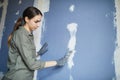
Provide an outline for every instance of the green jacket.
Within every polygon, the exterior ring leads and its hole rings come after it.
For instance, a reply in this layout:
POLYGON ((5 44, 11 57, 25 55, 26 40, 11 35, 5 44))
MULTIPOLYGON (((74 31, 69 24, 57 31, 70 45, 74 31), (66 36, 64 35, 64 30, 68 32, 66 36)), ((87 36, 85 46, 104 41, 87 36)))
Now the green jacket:
POLYGON ((36 60, 36 49, 34 43, 34 39, 33 35, 26 30, 22 25, 18 30, 13 33, 13 35, 9 48, 9 52, 8 61, 7 66, 8 64, 8 71, 5 76, 8 78, 12 79, 13 80, 33 80, 34 72, 34 70, 40 69, 44 68, 45 64, 45 62, 44 61, 36 60))

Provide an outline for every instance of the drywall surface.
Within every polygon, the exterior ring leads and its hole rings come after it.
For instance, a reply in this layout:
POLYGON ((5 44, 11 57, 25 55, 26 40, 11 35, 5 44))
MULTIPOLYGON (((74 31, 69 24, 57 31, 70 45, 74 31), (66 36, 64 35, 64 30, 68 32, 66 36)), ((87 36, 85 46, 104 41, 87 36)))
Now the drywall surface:
MULTIPOLYGON (((36 50, 38 51, 43 43, 45 42, 49 43, 48 44, 48 52, 47 52, 42 56, 39 58, 42 60, 48 61, 49 60, 57 60, 66 55, 68 50, 73 50, 73 52, 67 64, 66 64, 62 67, 55 67, 38 70, 38 74, 36 75, 34 79, 41 80, 113 80, 116 78, 115 77, 119 80, 119 56, 119 34, 119 26, 118 28, 119 22, 118 24, 119 18, 118 19, 119 11, 116 10, 120 9, 120 8, 117 8, 119 1, 109 0, 9 0, 8 2, 8 6, 6 12, 7 12, 3 30, 4 30, 2 37, 0 52, 0 73, 3 77, 3 73, 7 71, 7 65, 6 67, 8 50, 7 43, 7 38, 10 33, 12 30, 14 24, 19 16, 21 16, 22 11, 28 6, 29 6, 33 5, 37 7, 42 11, 44 16, 41 25, 42 26, 33 33, 37 36, 35 36, 35 40, 36 50)), ((0 17, 1 17, 3 10, 0 4, 0 17)))
POLYGON ((120 80, 120 0, 115 0, 115 6, 116 10, 115 17, 115 25, 114 25, 116 28, 116 48, 114 53, 114 57, 115 69, 116 76, 116 80, 120 80))
MULTIPOLYGON (((40 26, 33 32, 34 36, 34 41, 36 48, 36 52, 38 52, 42 46, 42 41, 41 43, 42 37, 42 33, 44 32, 45 24, 44 13, 49 11, 50 1, 51 0, 34 0, 34 2, 33 6, 37 7, 42 13, 43 15, 40 26)), ((34 75, 34 76, 33 80, 37 80, 37 76, 38 70, 35 70, 34 75)), ((40 60, 40 56, 38 56, 37 59, 40 60)))
POLYGON ((93 1, 87 0, 62 0, 58 1, 54 0, 50 0, 50 5, 49 10, 48 12, 44 14, 46 28, 44 34, 43 41, 48 43, 48 52, 40 58, 46 60, 56 60, 64 56, 65 55, 67 50, 73 50, 73 54, 72 54, 69 62, 63 67, 56 67, 39 70, 38 73, 37 79, 40 80, 50 80, 48 79, 55 80, 105 80, 114 80, 115 78, 115 70, 113 62, 114 58, 114 54, 116 37, 116 30, 114 26, 114 19, 115 7, 114 0, 91 0, 93 1), (69 30, 68 26, 72 26, 69 30))
POLYGON ((6 17, 7 12, 8 0, 4 0, 2 1, 4 2, 0 1, 0 8, 2 8, 2 10, 0 18, 0 47, 1 49, 1 45, 3 34, 4 29, 5 25, 4 26, 6 17))

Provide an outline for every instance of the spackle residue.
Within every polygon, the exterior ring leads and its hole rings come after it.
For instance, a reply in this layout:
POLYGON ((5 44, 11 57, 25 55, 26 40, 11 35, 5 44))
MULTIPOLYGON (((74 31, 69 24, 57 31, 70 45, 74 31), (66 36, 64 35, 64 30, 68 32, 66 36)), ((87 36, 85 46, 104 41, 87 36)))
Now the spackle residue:
POLYGON ((70 76, 70 80, 73 80, 73 78, 71 74, 70 76))
POLYGON ((19 4, 22 4, 22 0, 19 0, 19 4))
MULTIPOLYGON (((49 11, 50 1, 51 0, 34 0, 34 6, 38 8, 38 10, 39 8, 42 13, 43 13, 43 17, 41 22, 46 21, 44 19, 44 13, 49 11)), ((42 23, 40 24, 41 26, 36 29, 33 33, 34 33, 34 40, 36 48, 36 51, 39 51, 41 47, 41 42, 42 34, 42 30, 46 28, 43 28, 46 26, 42 23)), ((45 23, 46 22, 44 22, 44 23, 45 23)))
MULTIPOLYGON (((41 22, 46 21, 44 19, 44 14, 45 12, 49 12, 50 0, 34 0, 34 2, 33 6, 37 7, 43 14, 43 17, 41 22)), ((45 27, 45 23, 44 25, 45 22, 40 24, 42 25, 39 27, 38 26, 38 30, 37 28, 33 33, 34 33, 34 40, 36 48, 36 52, 40 50, 41 46, 42 30, 46 28, 43 27, 45 27)), ((37 70, 35 70, 33 80, 37 80, 37 70)), ((36 58, 39 60, 40 58, 41 57, 36 58)))
POLYGON ((20 11, 18 9, 17 12, 14 14, 19 15, 20 11))
POLYGON ((120 80, 120 0, 115 0, 115 6, 116 10, 115 21, 114 20, 115 24, 114 26, 116 27, 116 33, 117 31, 116 36, 116 48, 114 52, 114 56, 115 70, 116 80, 120 80))
POLYGON ((0 72, 0 80, 2 80, 3 76, 4 76, 3 72, 0 72))
POLYGON ((45 12, 49 12, 50 0, 34 0, 34 6, 38 8, 43 14, 43 16, 45 12))
POLYGON ((1 44, 2 40, 3 32, 5 26, 4 26, 7 12, 8 0, 3 0, 3 2, 0 2, 0 9, 2 6, 2 11, 0 21, 0 47, 1 49, 1 44))
POLYGON ((75 51, 76 39, 77 25, 76 23, 70 23, 72 24, 68 24, 67 27, 67 28, 70 33, 70 39, 68 44, 68 48, 71 52, 71 49, 73 51, 68 61, 68 65, 69 69, 73 68, 71 67, 74 66, 73 58, 75 53, 75 51))
POLYGON ((75 7, 76 6, 72 5, 69 7, 70 12, 73 12, 75 7))

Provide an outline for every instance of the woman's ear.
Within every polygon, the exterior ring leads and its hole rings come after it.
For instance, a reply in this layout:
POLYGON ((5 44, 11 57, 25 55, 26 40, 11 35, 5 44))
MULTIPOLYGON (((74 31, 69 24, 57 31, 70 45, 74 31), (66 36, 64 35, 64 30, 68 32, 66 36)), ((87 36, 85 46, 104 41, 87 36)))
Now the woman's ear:
POLYGON ((25 17, 25 22, 28 22, 29 20, 29 18, 27 17, 25 17))

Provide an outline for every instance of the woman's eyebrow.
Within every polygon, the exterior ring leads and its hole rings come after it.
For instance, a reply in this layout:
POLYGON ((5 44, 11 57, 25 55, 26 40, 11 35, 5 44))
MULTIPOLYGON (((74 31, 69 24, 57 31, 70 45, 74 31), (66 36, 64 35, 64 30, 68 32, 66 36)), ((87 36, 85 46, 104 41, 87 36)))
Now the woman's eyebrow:
POLYGON ((42 20, 35 20, 35 22, 40 22, 42 20))

